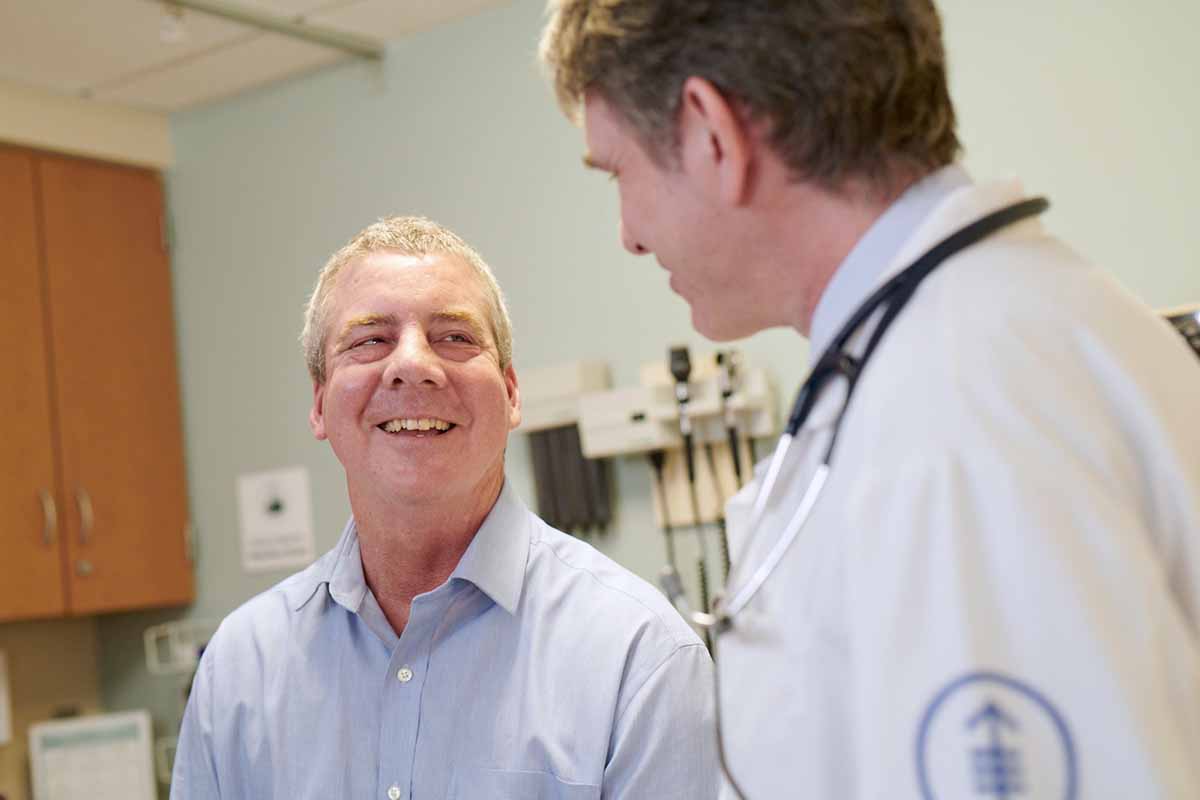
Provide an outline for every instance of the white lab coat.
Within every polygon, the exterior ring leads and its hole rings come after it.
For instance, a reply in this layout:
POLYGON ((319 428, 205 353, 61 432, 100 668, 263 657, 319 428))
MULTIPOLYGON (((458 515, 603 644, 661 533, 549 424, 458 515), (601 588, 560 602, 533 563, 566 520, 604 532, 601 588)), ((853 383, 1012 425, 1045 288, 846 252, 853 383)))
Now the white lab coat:
MULTIPOLYGON (((831 476, 808 524, 761 592, 716 645, 724 737, 732 772, 749 799, 1018 798, 1022 800, 1200 798, 1200 365, 1178 336, 1100 271, 1087 264, 1030 219, 951 258, 933 273, 884 337, 860 381, 840 434, 831 476)), ((800 501, 842 398, 828 391, 794 445, 758 537, 747 543, 745 527, 757 481, 732 500, 727 513, 735 563, 734 586, 758 563, 800 501)), ((1023 196, 1017 183, 963 188, 948 197, 910 238, 885 278, 954 230, 1023 196)))

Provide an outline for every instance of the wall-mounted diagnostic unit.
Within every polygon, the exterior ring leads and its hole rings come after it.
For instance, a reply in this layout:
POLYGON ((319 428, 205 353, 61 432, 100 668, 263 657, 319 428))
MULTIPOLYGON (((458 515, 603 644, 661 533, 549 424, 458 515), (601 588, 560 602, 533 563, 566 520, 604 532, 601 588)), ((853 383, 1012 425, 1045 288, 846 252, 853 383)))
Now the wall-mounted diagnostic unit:
POLYGON ((608 459, 600 457, 588 457, 582 450, 579 426, 581 398, 592 392, 607 390, 611 383, 607 364, 595 361, 581 361, 522 371, 521 379, 522 423, 519 430, 528 435, 537 499, 537 513, 553 527, 584 537, 603 532, 612 519, 612 484, 608 459))

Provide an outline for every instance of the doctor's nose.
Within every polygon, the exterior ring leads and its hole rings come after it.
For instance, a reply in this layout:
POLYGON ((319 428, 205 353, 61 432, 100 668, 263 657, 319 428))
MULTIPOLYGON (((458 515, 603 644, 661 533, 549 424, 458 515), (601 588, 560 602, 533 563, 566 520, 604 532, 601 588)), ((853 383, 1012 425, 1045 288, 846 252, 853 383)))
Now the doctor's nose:
POLYGON ((383 379, 384 385, 394 387, 405 386, 414 387, 418 386, 437 387, 444 385, 445 375, 438 356, 431 346, 424 332, 413 331, 400 336, 395 347, 387 357, 383 379))
POLYGON ((619 235, 623 245, 628 252, 637 255, 643 255, 648 253, 649 249, 642 244, 632 235, 628 227, 622 219, 619 224, 619 235))

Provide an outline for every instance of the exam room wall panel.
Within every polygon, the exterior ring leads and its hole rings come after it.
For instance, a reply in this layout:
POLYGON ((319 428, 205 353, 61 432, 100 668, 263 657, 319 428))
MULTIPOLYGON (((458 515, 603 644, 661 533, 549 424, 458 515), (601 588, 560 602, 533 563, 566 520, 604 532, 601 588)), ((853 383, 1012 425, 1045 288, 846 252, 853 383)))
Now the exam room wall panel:
MULTIPOLYGON (((334 543, 348 513, 342 472, 325 445, 312 440, 306 423, 312 390, 296 345, 303 303, 324 258, 367 222, 388 212, 422 212, 455 228, 491 262, 507 295, 514 320, 517 370, 581 358, 605 358, 618 385, 634 383, 641 363, 665 357, 667 343, 688 343, 696 354, 712 347, 690 331, 688 312, 652 260, 629 257, 618 247, 616 187, 579 167, 582 138, 558 113, 533 61, 543 2, 523 1, 392 44, 383 65, 348 64, 172 118, 176 163, 167 177, 175 234, 174 270, 188 470, 198 547, 196 603, 187 616, 214 620, 285 575, 241 572, 235 488, 238 473, 299 464, 310 469, 318 553, 334 543)), ((1155 306, 1200 299, 1200 227, 1191 222, 1200 169, 1191 141, 1200 119, 1191 77, 1200 72, 1200 56, 1184 35, 1200 28, 1200 5, 1172 2, 1096 4, 1063 0, 1050 11, 1030 0, 988 9, 968 0, 942 2, 968 167, 980 178, 1016 174, 1055 203, 1047 223, 1155 306)), ((141 631, 178 613, 109 616, 100 621, 104 699, 114 709, 150 706, 163 733, 177 722, 177 684, 147 676, 141 662, 141 631)), ((640 459, 616 463, 617 518, 598 546, 645 577, 654 575, 664 555, 651 513, 648 469, 640 459)), ((786 398, 807 365, 806 346, 791 332, 774 330, 741 344, 751 361, 768 366, 786 398)), ((525 498, 534 497, 526 442, 518 432, 508 450, 509 477, 525 498)))

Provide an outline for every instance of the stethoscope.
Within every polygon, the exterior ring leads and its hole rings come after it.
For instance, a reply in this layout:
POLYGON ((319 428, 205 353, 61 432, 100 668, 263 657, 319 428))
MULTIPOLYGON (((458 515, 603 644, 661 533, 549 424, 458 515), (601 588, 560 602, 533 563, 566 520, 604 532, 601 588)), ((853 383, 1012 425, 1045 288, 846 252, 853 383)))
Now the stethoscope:
MULTIPOLYGON (((837 378, 846 380, 846 392, 821 459, 798 506, 774 545, 746 582, 738 587, 733 582, 733 572, 725 589, 715 595, 711 613, 690 610, 679 575, 669 564, 660 575, 660 584, 676 608, 696 627, 713 634, 713 640, 733 626, 734 619, 747 607, 779 565, 805 525, 826 484, 840 428, 862 372, 884 334, 915 293, 922 281, 947 259, 1003 229, 1044 212, 1050 205, 1044 197, 1021 201, 992 212, 948 236, 873 292, 836 334, 798 391, 786 426, 769 461, 767 471, 751 507, 746 539, 741 550, 747 553, 760 530, 762 518, 773 493, 787 453, 825 389, 837 378), (847 351, 847 344, 878 311, 880 318, 861 353, 856 356, 847 351)), ((745 797, 728 769, 720 729, 720 697, 717 689, 717 741, 722 770, 739 797, 745 797)))

